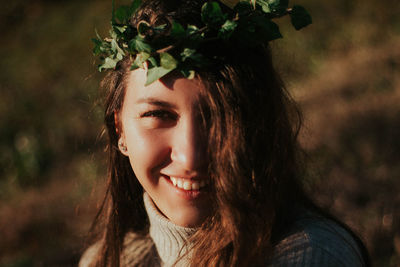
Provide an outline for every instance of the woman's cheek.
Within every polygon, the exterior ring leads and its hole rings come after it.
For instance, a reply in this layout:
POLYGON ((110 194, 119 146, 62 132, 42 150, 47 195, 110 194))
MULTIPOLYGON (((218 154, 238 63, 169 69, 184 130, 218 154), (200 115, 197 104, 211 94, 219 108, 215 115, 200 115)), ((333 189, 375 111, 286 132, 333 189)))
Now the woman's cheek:
POLYGON ((140 127, 131 127, 130 129, 126 129, 125 135, 129 156, 133 170, 137 176, 149 176, 153 170, 168 161, 169 153, 169 148, 167 140, 167 133, 165 129, 148 129, 140 127))

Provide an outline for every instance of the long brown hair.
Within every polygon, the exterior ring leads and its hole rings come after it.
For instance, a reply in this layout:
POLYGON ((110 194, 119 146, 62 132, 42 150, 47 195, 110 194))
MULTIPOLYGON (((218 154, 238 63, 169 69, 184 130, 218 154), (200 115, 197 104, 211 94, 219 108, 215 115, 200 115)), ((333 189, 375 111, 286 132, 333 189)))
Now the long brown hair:
MULTIPOLYGON (((303 175, 303 166, 301 153, 297 141, 297 136, 301 123, 301 115, 274 69, 269 48, 265 46, 246 49, 232 44, 227 47, 221 44, 212 44, 214 50, 224 55, 225 61, 205 70, 198 70, 197 78, 204 84, 203 101, 201 109, 208 140, 207 152, 209 165, 208 170, 212 182, 211 199, 215 199, 214 213, 203 224, 193 237, 192 266, 246 266, 261 265, 272 252, 273 242, 293 220, 296 211, 302 207, 317 209, 304 192, 300 182, 303 175)), ((118 136, 113 115, 121 109, 126 89, 126 78, 130 63, 127 58, 105 77, 102 86, 108 90, 105 106, 105 123, 108 136, 109 170, 106 197, 95 222, 103 220, 102 247, 95 265, 104 266, 118 266, 124 235, 129 231, 145 235, 148 231, 149 224, 143 204, 143 190, 136 178, 128 159, 119 152, 117 146, 118 136)), ((155 24, 159 18, 168 16, 184 25, 190 24, 199 25, 201 0, 147 0, 142 5, 139 12, 131 19, 133 27, 141 20, 145 20, 155 24)))

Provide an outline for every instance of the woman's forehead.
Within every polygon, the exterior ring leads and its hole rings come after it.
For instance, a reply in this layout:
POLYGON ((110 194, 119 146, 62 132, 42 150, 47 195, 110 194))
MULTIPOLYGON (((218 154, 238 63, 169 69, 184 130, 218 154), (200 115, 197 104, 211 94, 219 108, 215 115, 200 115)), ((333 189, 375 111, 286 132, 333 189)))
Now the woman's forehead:
POLYGON ((128 74, 126 88, 125 100, 131 102, 133 101, 137 103, 150 102, 154 102, 158 100, 172 102, 185 102, 189 103, 198 102, 199 96, 201 92, 202 83, 194 79, 190 80, 176 75, 170 75, 149 85, 145 86, 146 78, 146 69, 136 69, 128 74))

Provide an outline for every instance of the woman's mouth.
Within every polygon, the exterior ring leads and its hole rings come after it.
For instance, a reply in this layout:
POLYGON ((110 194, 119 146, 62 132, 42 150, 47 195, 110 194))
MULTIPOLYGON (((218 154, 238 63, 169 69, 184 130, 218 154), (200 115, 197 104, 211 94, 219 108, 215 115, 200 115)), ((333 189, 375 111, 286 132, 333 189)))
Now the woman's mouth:
POLYGON ((199 180, 189 179, 174 177, 169 177, 170 180, 175 187, 182 189, 186 191, 197 190, 199 190, 207 185, 206 181, 204 180, 199 180))

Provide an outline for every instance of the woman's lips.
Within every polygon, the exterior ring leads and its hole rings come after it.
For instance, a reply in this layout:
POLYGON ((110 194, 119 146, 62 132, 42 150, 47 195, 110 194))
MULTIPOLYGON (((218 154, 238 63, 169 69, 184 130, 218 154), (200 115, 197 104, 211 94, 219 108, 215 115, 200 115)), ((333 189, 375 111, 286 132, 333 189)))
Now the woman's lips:
POLYGON ((187 191, 190 190, 200 190, 200 188, 202 188, 206 186, 206 182, 204 179, 200 180, 193 179, 189 179, 174 177, 170 176, 169 178, 174 186, 182 189, 187 191))
POLYGON ((206 193, 206 190, 208 183, 206 179, 186 178, 180 178, 171 176, 163 175, 166 180, 174 187, 176 192, 180 195, 187 199, 193 199, 199 197, 205 193, 206 193))

